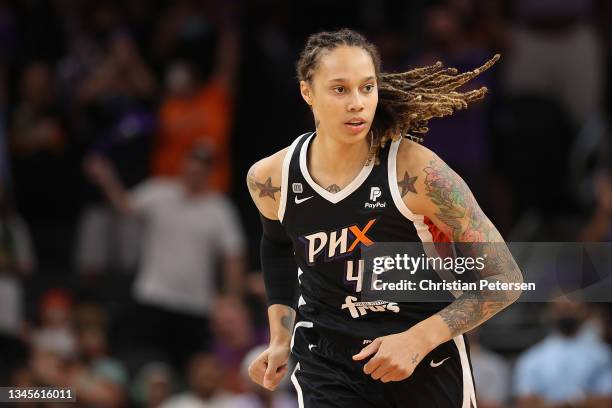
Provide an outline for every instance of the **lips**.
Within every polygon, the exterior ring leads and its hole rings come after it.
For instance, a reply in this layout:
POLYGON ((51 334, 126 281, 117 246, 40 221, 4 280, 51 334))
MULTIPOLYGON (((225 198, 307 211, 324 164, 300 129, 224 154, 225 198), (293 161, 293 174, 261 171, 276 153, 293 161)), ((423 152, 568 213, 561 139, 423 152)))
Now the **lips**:
POLYGON ((356 117, 358 118, 353 118, 346 122, 344 124, 346 128, 350 133, 354 134, 358 134, 362 132, 362 131, 366 129, 366 121, 362 118, 356 117))
POLYGON ((345 124, 353 126, 358 126, 363 124, 366 122, 365 119, 361 118, 353 118, 346 122, 345 123, 345 124))

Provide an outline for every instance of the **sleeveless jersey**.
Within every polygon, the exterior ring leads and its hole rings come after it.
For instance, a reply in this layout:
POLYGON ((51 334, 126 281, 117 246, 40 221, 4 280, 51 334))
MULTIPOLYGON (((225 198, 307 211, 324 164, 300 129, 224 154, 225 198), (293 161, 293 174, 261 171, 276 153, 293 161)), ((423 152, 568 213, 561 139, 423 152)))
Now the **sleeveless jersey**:
POLYGON ((369 338, 400 332, 436 313, 448 304, 439 302, 394 302, 383 299, 367 302, 361 300, 363 273, 359 266, 362 245, 367 246, 380 242, 422 242, 448 241, 427 217, 412 213, 403 201, 397 184, 396 159, 401 140, 390 143, 379 153, 380 163, 366 165, 351 183, 337 193, 331 193, 314 182, 307 169, 307 150, 316 133, 310 132, 299 136, 289 148, 283 163, 279 219, 293 241, 300 291, 297 321, 311 322, 316 327, 335 332, 369 338))

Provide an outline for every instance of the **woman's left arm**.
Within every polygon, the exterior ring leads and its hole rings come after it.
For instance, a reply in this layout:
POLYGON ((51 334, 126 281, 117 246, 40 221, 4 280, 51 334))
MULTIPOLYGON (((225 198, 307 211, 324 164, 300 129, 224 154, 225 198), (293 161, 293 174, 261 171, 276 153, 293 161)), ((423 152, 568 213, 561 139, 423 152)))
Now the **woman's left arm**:
MULTIPOLYGON (((475 258, 485 257, 484 267, 478 276, 494 285, 498 283, 523 283, 522 274, 498 231, 482 211, 465 182, 437 156, 425 147, 406 140, 400 146, 397 162, 398 187, 404 203, 414 213, 429 218, 437 228, 459 247, 463 255, 475 258)), ((482 290, 465 291, 446 307, 403 332, 377 338, 352 358, 356 360, 370 359, 364 366, 364 373, 383 382, 400 381, 410 376, 423 358, 436 347, 478 326, 518 299, 521 290, 490 290, 486 287, 482 290)))
POLYGON ((523 282, 521 271, 512 256, 499 232, 481 209, 467 185, 451 168, 438 157, 432 154, 419 173, 416 189, 418 197, 411 197, 411 203, 418 213, 428 217, 435 225, 440 230, 452 240, 465 256, 476 258, 481 257, 485 259, 483 270, 478 272, 477 278, 486 280, 495 286, 496 290, 490 290, 488 285, 483 290, 466 291, 453 302, 436 314, 420 323, 433 338, 434 344, 440 344, 481 324, 518 299, 521 294, 521 290, 501 290, 495 282, 510 283, 506 287, 512 287, 523 282))

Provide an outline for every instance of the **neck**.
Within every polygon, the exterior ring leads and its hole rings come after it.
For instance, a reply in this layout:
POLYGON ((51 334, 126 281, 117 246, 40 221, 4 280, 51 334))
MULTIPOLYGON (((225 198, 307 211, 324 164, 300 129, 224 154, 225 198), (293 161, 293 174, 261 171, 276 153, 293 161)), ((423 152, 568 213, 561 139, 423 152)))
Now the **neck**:
POLYGON ((331 137, 327 136, 321 129, 317 129, 316 136, 312 142, 310 148, 310 160, 317 168, 326 172, 332 172, 336 174, 342 174, 345 172, 350 172, 356 169, 364 166, 370 153, 370 138, 369 136, 361 142, 348 144, 339 142, 331 137))

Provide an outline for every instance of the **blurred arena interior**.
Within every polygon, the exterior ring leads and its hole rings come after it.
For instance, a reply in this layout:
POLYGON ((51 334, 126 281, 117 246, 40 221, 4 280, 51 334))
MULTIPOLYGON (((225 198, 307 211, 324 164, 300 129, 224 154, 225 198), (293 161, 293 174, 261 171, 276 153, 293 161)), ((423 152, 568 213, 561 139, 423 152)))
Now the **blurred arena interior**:
MULTIPOLYGON (((424 142, 465 179, 481 205, 507 241, 578 241, 607 242, 612 240, 612 153, 609 122, 612 114, 612 2, 601 0, 526 0, 306 1, 110 0, 0 0, 0 381, 0 386, 73 386, 83 407, 298 407, 290 384, 271 394, 251 383, 245 368, 268 338, 265 290, 259 270, 259 219, 243 182, 250 164, 288 145, 295 137, 313 128, 312 116, 300 97, 294 65, 308 35, 319 30, 347 27, 360 31, 380 48, 384 71, 403 71, 439 61, 462 70, 474 69, 496 52, 503 56, 498 64, 475 81, 490 88, 486 100, 443 120, 433 121, 424 142), (173 201, 184 189, 197 197, 187 206, 173 201), (129 200, 120 201, 117 191, 125 192, 129 200)), ((518 302, 469 335, 480 408, 566 406, 612 407, 611 307, 609 303, 574 305, 518 302)))

